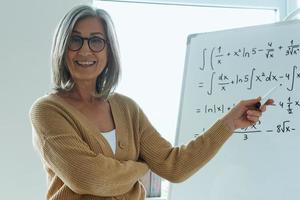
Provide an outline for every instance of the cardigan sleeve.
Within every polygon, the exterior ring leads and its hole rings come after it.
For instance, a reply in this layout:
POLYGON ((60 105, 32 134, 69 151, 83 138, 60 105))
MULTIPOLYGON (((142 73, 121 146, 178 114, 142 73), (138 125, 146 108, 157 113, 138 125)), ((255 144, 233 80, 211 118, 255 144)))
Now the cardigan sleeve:
POLYGON ((146 163, 135 161, 119 161, 105 156, 101 154, 95 154, 76 132, 70 121, 61 111, 51 104, 43 103, 36 103, 32 108, 30 113, 33 130, 33 141, 44 162, 70 189, 79 194, 88 194, 98 196, 115 196, 123 194, 129 191, 134 185, 149 169, 146 163))
POLYGON ((174 147, 156 131, 140 108, 138 108, 139 122, 139 129, 141 135, 140 146, 140 155, 143 160, 145 160, 151 170, 160 176, 172 182, 181 182, 185 180, 196 172, 210 160, 217 152, 225 142, 232 134, 232 132, 227 125, 220 120, 215 123, 212 127, 203 134, 199 136, 195 139, 184 145, 174 147))

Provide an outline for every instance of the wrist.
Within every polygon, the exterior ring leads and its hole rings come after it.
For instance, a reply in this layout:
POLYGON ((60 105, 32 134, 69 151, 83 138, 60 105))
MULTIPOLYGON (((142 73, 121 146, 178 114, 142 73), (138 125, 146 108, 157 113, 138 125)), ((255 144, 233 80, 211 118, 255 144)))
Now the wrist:
POLYGON ((236 129, 234 124, 233 120, 229 119, 228 117, 224 116, 221 120, 223 124, 227 125, 227 126, 232 132, 236 129))

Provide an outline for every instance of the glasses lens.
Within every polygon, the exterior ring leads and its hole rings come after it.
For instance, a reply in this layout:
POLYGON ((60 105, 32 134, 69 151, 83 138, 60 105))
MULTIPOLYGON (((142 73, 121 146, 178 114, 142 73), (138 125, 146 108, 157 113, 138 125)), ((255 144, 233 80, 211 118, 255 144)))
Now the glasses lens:
POLYGON ((104 49, 105 45, 105 40, 99 37, 92 37, 91 39, 90 37, 89 44, 89 45, 92 51, 99 52, 104 49))
POLYGON ((71 36, 69 44, 69 49, 74 50, 72 51, 76 51, 78 50, 82 47, 83 41, 81 37, 77 36, 71 36))

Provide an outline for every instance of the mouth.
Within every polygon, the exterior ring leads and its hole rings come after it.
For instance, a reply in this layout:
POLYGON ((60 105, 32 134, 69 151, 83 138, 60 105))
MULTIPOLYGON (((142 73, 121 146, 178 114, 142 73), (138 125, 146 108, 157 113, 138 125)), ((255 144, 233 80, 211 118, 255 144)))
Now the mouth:
POLYGON ((91 67, 95 65, 96 63, 96 61, 81 61, 77 60, 76 59, 75 64, 81 67, 86 67, 84 68, 88 67, 91 67))

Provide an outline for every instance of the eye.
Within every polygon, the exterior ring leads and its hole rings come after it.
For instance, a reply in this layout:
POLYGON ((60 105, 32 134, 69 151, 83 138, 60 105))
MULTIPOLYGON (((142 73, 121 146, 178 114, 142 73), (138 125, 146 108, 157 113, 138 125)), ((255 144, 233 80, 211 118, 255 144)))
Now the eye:
POLYGON ((81 48, 83 42, 81 37, 79 36, 71 36, 70 39, 69 44, 69 48, 72 50, 77 50, 81 48))
POLYGON ((100 44, 104 43, 104 39, 103 39, 99 37, 92 37, 91 39, 90 37, 90 42, 93 44, 100 44))
POLYGON ((94 51, 98 52, 102 50, 105 46, 105 40, 103 38, 95 36, 96 37, 91 37, 89 40, 89 44, 91 49, 94 51))

